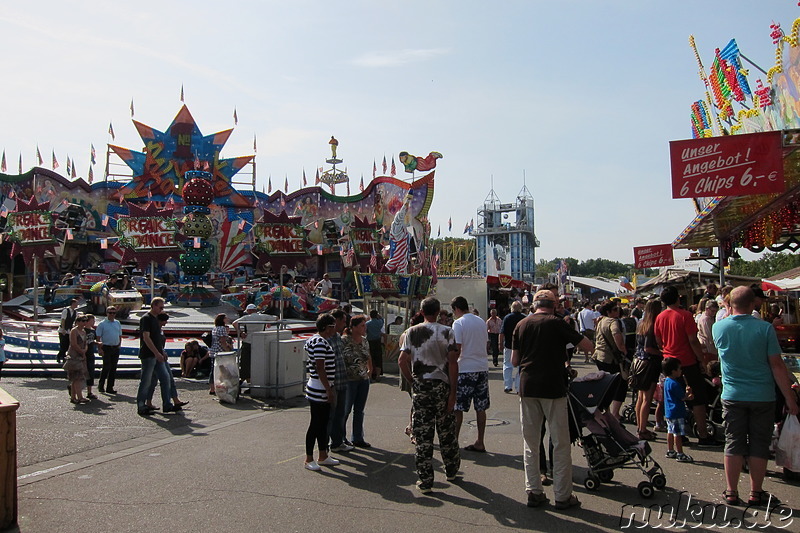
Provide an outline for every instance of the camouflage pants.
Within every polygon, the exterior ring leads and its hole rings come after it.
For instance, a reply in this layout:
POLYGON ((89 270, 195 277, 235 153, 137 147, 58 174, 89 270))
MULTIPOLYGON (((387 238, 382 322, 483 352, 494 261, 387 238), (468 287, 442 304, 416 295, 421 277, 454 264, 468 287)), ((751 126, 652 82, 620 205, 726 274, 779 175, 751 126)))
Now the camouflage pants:
POLYGON ((458 442, 456 437, 455 416, 453 412, 447 412, 447 402, 451 387, 447 383, 437 380, 414 380, 412 387, 412 401, 413 405, 412 428, 416 443, 415 461, 421 487, 429 488, 433 485, 434 476, 432 463, 434 430, 438 433, 440 449, 447 477, 453 476, 458 472, 460 465, 460 458, 458 442))

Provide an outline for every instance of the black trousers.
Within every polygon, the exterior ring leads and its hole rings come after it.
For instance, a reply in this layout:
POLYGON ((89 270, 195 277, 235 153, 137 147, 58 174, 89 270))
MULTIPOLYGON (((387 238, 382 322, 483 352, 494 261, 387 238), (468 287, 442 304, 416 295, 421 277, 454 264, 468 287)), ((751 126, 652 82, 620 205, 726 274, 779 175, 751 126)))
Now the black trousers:
POLYGON ((331 403, 309 400, 311 418, 306 437, 306 455, 313 456, 314 445, 316 441, 319 451, 328 452, 328 423, 330 415, 331 403))
POLYGON ((94 386, 95 366, 95 348, 93 342, 90 347, 86 352, 85 356, 87 367, 87 374, 88 376, 86 382, 87 386, 94 386))
POLYGON ((70 338, 69 333, 65 334, 59 333, 59 350, 57 356, 57 361, 62 361, 65 359, 70 343, 70 338))
POLYGON ((99 387, 103 389, 107 382, 107 390, 114 390, 117 369, 120 353, 120 346, 114 346, 104 345, 103 348, 102 367, 99 380, 99 387))

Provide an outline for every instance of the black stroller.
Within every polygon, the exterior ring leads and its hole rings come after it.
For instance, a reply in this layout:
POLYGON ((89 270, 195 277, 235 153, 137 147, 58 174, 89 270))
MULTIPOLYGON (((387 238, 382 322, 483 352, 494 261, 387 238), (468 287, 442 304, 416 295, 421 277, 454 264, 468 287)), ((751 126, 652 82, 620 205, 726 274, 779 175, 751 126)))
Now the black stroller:
POLYGON ((587 461, 589 472, 584 484, 587 490, 598 490, 601 483, 607 483, 613 480, 614 469, 631 468, 638 468, 649 480, 640 482, 637 488, 640 495, 645 498, 654 496, 654 489, 665 489, 667 481, 662 468, 650 455, 652 450, 648 442, 640 440, 622 427, 613 415, 604 411, 608 407, 612 393, 619 386, 620 374, 606 374, 595 380, 575 380, 571 382, 569 390, 570 434, 573 443, 579 441, 587 461), (584 430, 588 430, 589 434, 584 436, 584 430))

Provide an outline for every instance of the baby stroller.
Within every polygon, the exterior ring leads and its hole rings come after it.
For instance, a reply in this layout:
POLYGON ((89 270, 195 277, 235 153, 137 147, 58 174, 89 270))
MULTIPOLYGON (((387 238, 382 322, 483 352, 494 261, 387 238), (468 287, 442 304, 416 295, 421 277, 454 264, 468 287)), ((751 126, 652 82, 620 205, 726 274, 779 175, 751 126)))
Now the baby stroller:
POLYGON ((619 374, 609 374, 605 372, 597 372, 572 381, 569 388, 568 401, 570 416, 570 431, 572 443, 579 441, 587 461, 589 472, 584 484, 587 490, 594 491, 599 489, 600 483, 609 483, 613 478, 614 469, 631 468, 637 468, 647 477, 647 481, 642 481, 637 488, 640 495, 645 498, 654 496, 654 489, 665 489, 667 481, 662 468, 650 455, 652 450, 648 442, 641 440, 624 429, 616 418, 605 411, 621 379, 619 374), (584 430, 588 430, 589 434, 584 436, 584 430))

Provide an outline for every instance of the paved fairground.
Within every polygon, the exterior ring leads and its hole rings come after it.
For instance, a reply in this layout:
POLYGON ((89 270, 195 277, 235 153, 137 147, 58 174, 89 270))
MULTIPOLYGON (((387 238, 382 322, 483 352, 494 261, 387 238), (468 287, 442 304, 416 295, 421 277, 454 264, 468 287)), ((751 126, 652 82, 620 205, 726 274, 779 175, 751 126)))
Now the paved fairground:
MULTIPOLYGON (((526 508, 521 454, 522 449, 517 396, 503 393, 501 368, 492 368, 487 453, 462 452, 462 477, 454 483, 447 482, 436 450, 435 457, 436 478, 433 494, 423 495, 416 490, 412 445, 403 430, 408 422, 410 400, 399 388, 397 376, 389 375, 371 386, 365 425, 371 447, 334 455, 342 464, 314 473, 303 468, 304 438, 310 414, 305 400, 263 401, 244 396, 234 405, 221 404, 207 392, 207 384, 177 379, 180 397, 191 402, 182 413, 139 418, 134 404, 137 381, 128 378, 117 383, 118 396, 103 395, 86 407, 70 404, 64 379, 33 377, 2 378, 2 387, 22 403, 17 416, 19 520, 18 532, 262 531, 346 531, 350 532, 431 531, 607 531, 668 526, 680 532, 698 528, 800 531, 800 487, 785 483, 772 461, 765 488, 786 502, 766 516, 763 510, 728 508, 720 504, 723 487, 722 450, 688 447, 695 464, 682 464, 665 458, 664 433, 653 444, 653 456, 664 467, 668 487, 647 501, 638 494, 637 485, 646 479, 639 470, 616 471, 612 482, 591 493, 582 486, 587 473, 581 448, 573 446, 575 491, 583 507, 558 512, 551 504, 538 508, 526 508)), ((474 414, 469 413, 461 437, 462 447, 475 439, 474 414)), ((575 366, 582 372, 589 370, 580 357, 575 366)))

